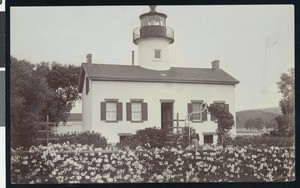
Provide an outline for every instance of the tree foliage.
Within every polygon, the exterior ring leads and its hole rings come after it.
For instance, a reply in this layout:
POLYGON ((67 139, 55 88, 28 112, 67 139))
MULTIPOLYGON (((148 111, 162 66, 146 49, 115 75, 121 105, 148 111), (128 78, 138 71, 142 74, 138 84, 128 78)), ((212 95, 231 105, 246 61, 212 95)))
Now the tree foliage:
POLYGON ((278 130, 282 135, 283 136, 290 136, 294 135, 295 127, 295 80, 294 82, 295 77, 294 72, 294 68, 292 68, 286 73, 282 73, 280 77, 280 81, 277 82, 278 87, 279 89, 279 93, 283 94, 282 95, 282 99, 279 101, 279 105, 281 109, 282 113, 282 115, 276 117, 276 120, 278 124, 278 130))
POLYGON ((18 60, 11 56, 10 73, 10 90, 11 104, 10 109, 11 131, 12 140, 11 145, 14 147, 20 146, 29 147, 34 143, 38 122, 46 120, 46 115, 50 115, 50 121, 57 122, 66 121, 67 114, 72 108, 75 101, 79 99, 79 95, 76 90, 79 74, 79 67, 73 66, 72 65, 66 66, 56 63, 48 64, 50 63, 32 64, 25 60, 18 60))
POLYGON ((234 124, 234 119, 232 114, 226 109, 224 105, 220 104, 211 104, 208 108, 209 112, 214 116, 217 118, 218 127, 216 133, 218 137, 218 144, 221 145, 226 146, 228 142, 230 139, 230 131, 232 128, 234 124))
POLYGON ((265 124, 262 118, 260 117, 258 118, 252 119, 248 119, 245 123, 245 128, 251 130, 262 130, 264 128, 264 124, 265 124))
POLYGON ((80 67, 72 65, 64 65, 54 62, 51 64, 44 62, 37 65, 37 72, 45 77, 52 95, 46 102, 46 106, 42 112, 43 117, 46 117, 46 115, 50 115, 50 121, 58 122, 63 121, 65 122, 68 116, 66 112, 70 112, 76 101, 80 98, 79 94, 77 90, 77 86, 79 75, 80 67))
POLYGON ((36 129, 37 123, 41 118, 41 113, 45 107, 45 102, 50 95, 51 97, 51 93, 48 89, 48 86, 45 78, 34 70, 34 65, 33 65, 27 61, 23 60, 18 61, 16 58, 11 58, 10 73, 10 93, 11 103, 10 110, 11 136, 14 139, 11 139, 13 146, 23 146, 25 147, 33 142, 31 141, 35 135, 33 134, 36 129))

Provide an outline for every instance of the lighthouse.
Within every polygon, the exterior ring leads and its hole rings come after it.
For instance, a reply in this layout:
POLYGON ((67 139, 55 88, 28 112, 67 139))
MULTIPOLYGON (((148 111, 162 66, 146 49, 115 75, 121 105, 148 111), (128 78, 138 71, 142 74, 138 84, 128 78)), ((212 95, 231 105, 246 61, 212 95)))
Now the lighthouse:
POLYGON ((156 6, 150 6, 150 12, 140 15, 140 27, 134 29, 133 34, 133 43, 138 45, 138 62, 139 66, 147 69, 156 70, 160 70, 162 71, 170 69, 169 56, 169 45, 174 42, 174 30, 171 28, 166 26, 166 21, 167 15, 156 11, 156 6))

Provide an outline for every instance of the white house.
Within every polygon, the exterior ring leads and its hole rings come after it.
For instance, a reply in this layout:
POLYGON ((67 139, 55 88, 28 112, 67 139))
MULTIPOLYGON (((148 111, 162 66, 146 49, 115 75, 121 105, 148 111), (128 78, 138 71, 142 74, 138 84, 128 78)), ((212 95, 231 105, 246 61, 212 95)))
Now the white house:
MULTIPOLYGON (((174 30, 166 26, 166 20, 167 16, 165 14, 156 12, 155 6, 150 6, 150 12, 140 15, 141 27, 134 30, 133 35, 133 41, 138 47, 138 65, 119 65, 97 64, 93 63, 91 54, 87 54, 87 62, 82 64, 80 74, 78 88, 82 95, 82 120, 83 130, 93 130, 101 132, 111 142, 117 142, 124 136, 134 133, 139 129, 143 129, 147 127, 153 127, 164 128, 173 125, 169 120, 175 118, 178 112, 180 119, 184 119, 188 113, 197 112, 202 108, 204 100, 207 104, 216 103, 224 103, 235 119, 235 87, 239 82, 229 74, 219 68, 219 61, 212 61, 212 68, 193 68, 171 67, 169 60, 169 45, 174 42, 174 30)), ((193 115, 189 126, 195 127, 200 136, 200 144, 207 143, 216 143, 217 139, 215 133, 217 125, 206 109, 202 114, 193 115)), ((234 135, 237 129, 233 127, 232 132, 234 135)))

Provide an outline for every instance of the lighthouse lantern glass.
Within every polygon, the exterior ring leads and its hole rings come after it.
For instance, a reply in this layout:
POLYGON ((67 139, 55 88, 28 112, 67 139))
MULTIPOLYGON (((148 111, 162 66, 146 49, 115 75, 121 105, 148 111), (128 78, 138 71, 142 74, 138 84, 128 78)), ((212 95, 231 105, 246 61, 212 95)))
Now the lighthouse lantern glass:
POLYGON ((157 15, 153 15, 149 16, 146 16, 141 19, 141 27, 150 26, 161 26, 166 27, 166 22, 164 17, 157 15))

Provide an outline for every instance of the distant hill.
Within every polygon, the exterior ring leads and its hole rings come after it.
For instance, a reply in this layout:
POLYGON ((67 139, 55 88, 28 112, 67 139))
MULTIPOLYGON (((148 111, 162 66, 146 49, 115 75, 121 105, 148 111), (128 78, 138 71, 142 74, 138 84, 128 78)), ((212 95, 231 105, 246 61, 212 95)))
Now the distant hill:
POLYGON ((249 119, 253 119, 261 117, 265 123, 273 119, 280 114, 281 114, 281 111, 279 107, 275 107, 273 108, 268 108, 256 109, 240 111, 236 112, 237 127, 238 129, 243 128, 244 128, 245 124, 245 122, 249 119))

